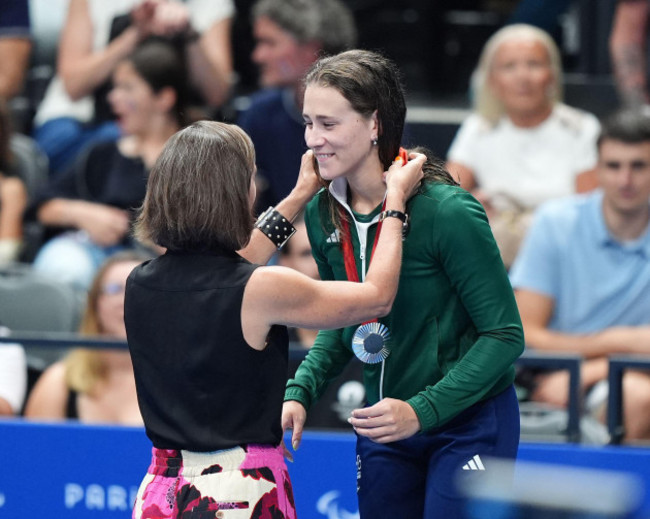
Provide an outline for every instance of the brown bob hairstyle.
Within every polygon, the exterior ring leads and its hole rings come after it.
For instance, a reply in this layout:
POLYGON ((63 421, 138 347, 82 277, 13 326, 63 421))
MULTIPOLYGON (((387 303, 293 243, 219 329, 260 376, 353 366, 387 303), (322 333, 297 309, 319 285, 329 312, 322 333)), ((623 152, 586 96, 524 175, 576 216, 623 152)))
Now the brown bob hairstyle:
POLYGON ((150 173, 145 198, 134 228, 136 238, 146 243, 151 242, 173 251, 204 252, 212 250, 239 250, 248 243, 255 222, 250 201, 250 188, 255 169, 255 156, 253 144, 247 134, 239 126, 210 121, 199 121, 173 135, 166 144, 150 173))

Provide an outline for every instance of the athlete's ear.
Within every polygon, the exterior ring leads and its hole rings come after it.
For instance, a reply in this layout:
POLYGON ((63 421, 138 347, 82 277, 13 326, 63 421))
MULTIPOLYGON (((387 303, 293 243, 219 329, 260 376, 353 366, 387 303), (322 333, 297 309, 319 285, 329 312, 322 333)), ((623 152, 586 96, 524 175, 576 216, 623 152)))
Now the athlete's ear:
POLYGON ((376 109, 370 117, 370 128, 372 133, 371 136, 371 141, 377 141, 381 132, 380 133, 378 113, 376 109))

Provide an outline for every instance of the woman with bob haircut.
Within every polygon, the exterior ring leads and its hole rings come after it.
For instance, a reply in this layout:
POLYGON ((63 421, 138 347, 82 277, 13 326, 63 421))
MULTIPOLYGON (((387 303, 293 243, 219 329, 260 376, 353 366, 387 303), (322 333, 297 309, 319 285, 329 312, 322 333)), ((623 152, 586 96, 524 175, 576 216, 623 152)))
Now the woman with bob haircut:
POLYGON ((560 53, 553 39, 541 29, 525 24, 515 24, 499 29, 485 44, 472 79, 474 111, 462 124, 448 152, 448 170, 460 178, 461 186, 470 191, 484 205, 507 266, 512 262, 533 210, 547 200, 595 188, 596 144, 600 124, 593 114, 568 106, 561 101, 563 80, 560 53))
MULTIPOLYGON (((358 321, 352 326, 321 331, 287 387, 282 422, 285 429, 293 429, 293 448, 299 444, 308 409, 355 356, 364 363, 363 378, 368 407, 353 410, 349 421, 357 435, 357 494, 361 518, 463 518, 462 499, 455 486, 455 474, 475 458, 491 474, 488 457, 515 458, 519 440, 519 410, 513 385, 515 360, 524 349, 523 333, 514 295, 481 204, 455 182, 439 162, 429 157, 424 166, 424 182, 407 204, 403 217, 405 237, 398 292, 390 313, 369 324, 358 321)), ((320 175, 328 185, 306 207, 305 218, 312 249, 322 280, 344 280, 363 275, 370 257, 370 270, 379 257, 372 249, 378 226, 384 215, 382 173, 399 149, 406 113, 405 95, 396 64, 375 52, 355 50, 320 59, 307 74, 303 113, 306 143, 317 157, 320 175)))
MULTIPOLYGON (((255 153, 249 137, 238 126, 204 121, 189 126, 171 138, 150 173, 144 202, 136 224, 136 235, 167 249, 167 253, 134 269, 126 285, 125 322, 134 368, 138 399, 148 437, 153 443, 153 461, 137 496, 133 517, 179 517, 189 510, 240 510, 238 517, 259 517, 271 513, 273 517, 292 518, 296 516, 291 486, 283 456, 281 411, 288 366, 288 327, 337 328, 388 313, 395 295, 402 245, 400 219, 387 216, 377 246, 376 257, 364 283, 318 282, 292 269, 278 266, 260 266, 249 261, 265 263, 292 233, 292 220, 319 187, 311 151, 304 155, 298 182, 291 194, 275 208, 269 208, 255 223, 252 213, 255 197, 255 153)), ((423 154, 412 154, 408 164, 398 161, 385 173, 387 210, 402 214, 406 201, 422 177, 423 154)))

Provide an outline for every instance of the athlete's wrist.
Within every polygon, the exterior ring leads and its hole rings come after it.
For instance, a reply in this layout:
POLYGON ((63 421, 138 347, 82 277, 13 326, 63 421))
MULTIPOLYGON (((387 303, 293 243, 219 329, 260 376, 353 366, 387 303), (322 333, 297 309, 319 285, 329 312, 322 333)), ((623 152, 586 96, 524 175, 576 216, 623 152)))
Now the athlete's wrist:
POLYGON ((386 196, 385 210, 394 210, 402 212, 405 212, 405 203, 406 195, 397 193, 395 191, 389 190, 386 196))

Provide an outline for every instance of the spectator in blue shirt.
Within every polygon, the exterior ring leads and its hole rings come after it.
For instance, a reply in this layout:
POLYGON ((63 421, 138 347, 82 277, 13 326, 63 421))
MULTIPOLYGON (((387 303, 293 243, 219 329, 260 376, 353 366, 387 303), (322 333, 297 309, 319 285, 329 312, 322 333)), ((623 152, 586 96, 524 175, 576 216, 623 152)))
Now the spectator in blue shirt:
MULTIPOLYGON (((604 122, 598 142, 599 159, 597 169, 600 188, 591 193, 550 201, 540 208, 511 271, 511 280, 514 287, 528 346, 542 351, 575 353, 584 356, 581 381, 586 397, 587 408, 604 422, 608 356, 620 354, 649 354, 650 348, 650 111, 624 110, 614 114, 604 122)), ((630 371, 623 376, 623 416, 627 440, 646 440, 650 438, 650 374, 630 371)), ((532 400, 559 405, 567 405, 568 373, 553 372, 537 376, 532 400)))

